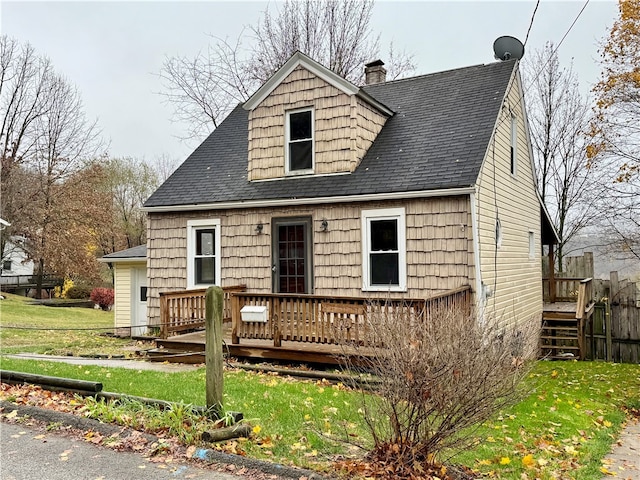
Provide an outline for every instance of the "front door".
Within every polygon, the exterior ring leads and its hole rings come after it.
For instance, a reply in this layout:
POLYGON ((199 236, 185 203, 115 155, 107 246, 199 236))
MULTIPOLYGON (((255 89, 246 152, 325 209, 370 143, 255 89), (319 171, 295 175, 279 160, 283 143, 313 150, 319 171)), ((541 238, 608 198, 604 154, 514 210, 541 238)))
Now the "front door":
POLYGON ((272 267, 273 275, 273 292, 278 293, 290 293, 307 294, 313 292, 312 277, 311 229, 312 221, 310 217, 297 217, 276 219, 272 220, 273 237, 272 253, 273 263, 272 267))

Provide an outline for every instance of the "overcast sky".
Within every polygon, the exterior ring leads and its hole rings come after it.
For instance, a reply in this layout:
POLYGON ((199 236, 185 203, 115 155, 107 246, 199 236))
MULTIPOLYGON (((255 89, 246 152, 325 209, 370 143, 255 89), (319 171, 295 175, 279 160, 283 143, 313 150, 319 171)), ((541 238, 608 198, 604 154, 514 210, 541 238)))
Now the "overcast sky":
MULTIPOLYGON (((128 2, 14 2, 3 0, 0 4, 0 28, 2 33, 32 44, 38 53, 49 56, 58 72, 64 75, 80 89, 88 118, 97 118, 106 140, 110 142, 109 153, 114 156, 130 156, 152 160, 162 155, 183 160, 199 142, 186 143, 178 138, 185 133, 184 125, 172 121, 172 108, 156 93, 163 89, 157 75, 166 56, 183 55, 192 56, 205 49, 210 40, 209 34, 235 39, 245 25, 254 24, 269 3, 230 1, 172 2, 150 1, 128 2)), ((408 2, 377 0, 372 21, 373 30, 381 34, 382 52, 391 40, 395 47, 413 53, 417 64, 416 75, 471 65, 494 62, 492 44, 497 37, 510 34, 524 41, 536 2, 520 1, 490 2, 486 1, 408 2)), ((617 2, 591 0, 559 50, 561 62, 567 64, 573 59, 583 89, 586 93, 599 77, 598 44, 607 34, 617 15, 617 2)), ((541 0, 526 47, 527 53, 540 48, 548 41, 559 43, 584 5, 584 1, 561 2, 541 0)))

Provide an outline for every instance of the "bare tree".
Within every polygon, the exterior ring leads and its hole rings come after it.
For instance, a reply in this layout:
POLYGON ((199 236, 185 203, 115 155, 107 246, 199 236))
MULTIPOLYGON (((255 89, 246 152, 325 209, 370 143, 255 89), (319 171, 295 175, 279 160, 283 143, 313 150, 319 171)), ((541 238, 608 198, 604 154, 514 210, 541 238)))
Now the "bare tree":
POLYGON ((29 44, 23 45, 3 34, 0 38, 0 110, 1 114, 0 135, 0 199, 1 217, 10 220, 11 226, 1 230, 0 251, 4 259, 6 241, 16 233, 20 233, 23 223, 18 204, 23 194, 20 187, 23 175, 19 168, 27 157, 34 151, 36 144, 36 122, 46 111, 50 98, 48 86, 53 71, 49 59, 38 56, 29 44))
POLYGON ((111 253, 120 249, 134 247, 146 243, 146 214, 140 209, 146 200, 160 184, 159 175, 153 166, 139 160, 131 158, 113 158, 101 162, 104 181, 103 185, 112 204, 113 217, 110 222, 109 228, 104 231, 102 246, 102 253, 111 253))
POLYGON ((590 143, 587 150, 591 163, 610 172, 608 191, 609 203, 603 223, 610 242, 609 249, 619 257, 640 260, 640 171, 640 34, 640 0, 619 0, 619 15, 600 49, 602 70, 600 80, 592 89, 596 96, 594 115, 589 132, 590 143))
MULTIPOLYGON (((298 1, 286 0, 274 13, 267 9, 258 25, 248 27, 235 41, 213 37, 215 44, 209 46, 206 53, 202 53, 193 58, 173 57, 166 59, 160 75, 165 85, 164 97, 174 106, 177 117, 189 124, 188 138, 199 137, 214 130, 235 105, 245 100, 298 50, 308 55, 352 82, 359 84, 363 81, 363 64, 379 57, 379 37, 373 34, 370 23, 373 6, 373 0, 310 0, 298 1)), ((412 56, 394 49, 391 44, 387 61, 389 78, 395 79, 414 70, 412 56)))
POLYGON ((86 159, 94 156, 100 147, 99 134, 96 123, 86 119, 79 91, 65 78, 55 73, 47 57, 37 55, 30 45, 22 45, 4 35, 0 40, 0 58, 2 70, 0 74, 0 103, 2 110, 2 215, 11 221, 13 231, 23 234, 27 239, 25 243, 27 254, 36 264, 37 292, 41 289, 43 275, 49 265, 55 263, 56 248, 66 248, 51 240, 61 231, 71 231, 73 226, 81 224, 85 214, 73 215, 79 206, 88 202, 73 205, 63 201, 68 195, 68 180, 82 168, 86 159))
POLYGON ((542 50, 534 52, 526 65, 525 72, 528 114, 539 193, 553 217, 553 221, 560 238, 557 254, 558 267, 562 272, 562 259, 567 253, 567 243, 585 228, 594 224, 601 211, 596 206, 603 188, 599 167, 589 164, 586 152, 587 143, 585 135, 590 119, 590 106, 584 95, 580 93, 577 78, 571 67, 562 68, 553 44, 549 43, 542 50))

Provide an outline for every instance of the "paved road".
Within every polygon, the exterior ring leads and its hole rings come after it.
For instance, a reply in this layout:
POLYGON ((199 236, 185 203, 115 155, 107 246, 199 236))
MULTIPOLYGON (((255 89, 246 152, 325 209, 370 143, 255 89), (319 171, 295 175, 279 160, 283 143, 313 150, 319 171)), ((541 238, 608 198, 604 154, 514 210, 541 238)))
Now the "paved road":
POLYGON ((238 480, 240 477, 194 467, 190 465, 162 464, 153 464, 137 453, 119 452, 103 447, 99 447, 84 441, 41 431, 19 424, 11 424, 3 422, 0 425, 0 479, 5 480, 131 480, 142 479, 165 480, 187 479, 206 480, 238 480))

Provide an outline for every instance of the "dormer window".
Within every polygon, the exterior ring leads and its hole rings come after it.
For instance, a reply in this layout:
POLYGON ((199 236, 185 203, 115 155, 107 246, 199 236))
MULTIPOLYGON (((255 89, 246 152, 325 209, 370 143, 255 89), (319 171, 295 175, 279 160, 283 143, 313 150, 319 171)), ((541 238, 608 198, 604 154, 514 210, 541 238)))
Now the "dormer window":
POLYGON ((314 152, 313 129, 314 122, 312 109, 302 109, 286 112, 286 153, 285 158, 287 174, 300 174, 313 173, 314 163, 314 152))

